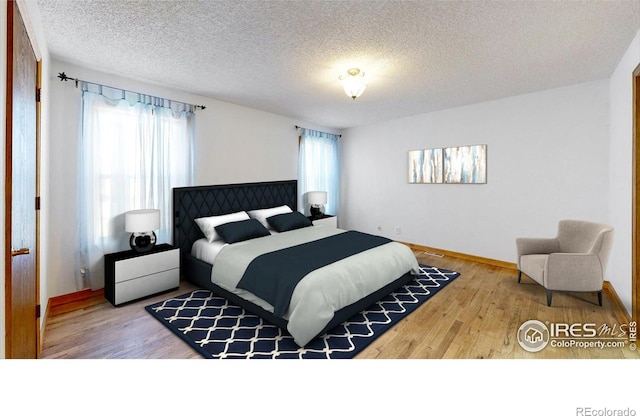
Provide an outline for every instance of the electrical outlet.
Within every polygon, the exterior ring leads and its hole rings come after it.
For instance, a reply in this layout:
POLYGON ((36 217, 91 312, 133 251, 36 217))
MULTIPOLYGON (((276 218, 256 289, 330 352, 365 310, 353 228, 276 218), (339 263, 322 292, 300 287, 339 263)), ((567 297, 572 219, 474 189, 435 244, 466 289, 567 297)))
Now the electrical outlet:
POLYGON ((396 226, 395 229, 395 234, 400 235, 401 233, 401 228, 400 226, 396 226))

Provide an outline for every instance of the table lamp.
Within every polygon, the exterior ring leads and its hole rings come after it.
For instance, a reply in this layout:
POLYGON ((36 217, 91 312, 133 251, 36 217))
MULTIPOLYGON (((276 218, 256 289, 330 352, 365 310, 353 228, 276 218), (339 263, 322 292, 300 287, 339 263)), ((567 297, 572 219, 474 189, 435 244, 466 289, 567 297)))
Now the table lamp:
POLYGON ((321 191, 313 191, 307 193, 307 200, 310 205, 310 212, 311 216, 315 219, 320 218, 324 215, 324 206, 327 202, 327 192, 321 191))
POLYGON ((131 249, 137 252, 147 252, 152 250, 156 243, 156 236, 154 231, 160 228, 160 210, 154 209, 141 209, 126 212, 125 217, 125 230, 132 233, 130 240, 131 249))

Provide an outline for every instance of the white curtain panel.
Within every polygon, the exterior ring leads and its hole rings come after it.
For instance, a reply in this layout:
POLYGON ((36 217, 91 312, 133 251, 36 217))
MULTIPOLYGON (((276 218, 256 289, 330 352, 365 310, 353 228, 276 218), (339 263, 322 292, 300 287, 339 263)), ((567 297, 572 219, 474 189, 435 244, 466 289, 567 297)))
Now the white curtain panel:
POLYGON ((194 127, 194 114, 191 106, 182 104, 178 106, 166 100, 115 90, 115 95, 120 94, 119 98, 109 98, 106 93, 89 91, 85 88, 82 98, 82 125, 79 152, 79 167, 78 186, 79 246, 76 273, 84 277, 75 281, 89 283, 93 290, 104 286, 104 254, 129 249, 129 233, 125 232, 124 221, 126 211, 138 209, 159 209, 161 213, 161 228, 155 231, 158 243, 171 242, 171 225, 172 187, 192 185, 194 176, 193 159, 194 127))
POLYGON ((314 191, 327 191, 327 203, 325 207, 325 213, 331 215, 338 215, 339 179, 338 137, 332 134, 301 128, 300 131, 301 137, 299 153, 298 174, 298 202, 299 210, 304 210, 305 215, 309 215, 309 205, 306 200, 306 193, 314 191))

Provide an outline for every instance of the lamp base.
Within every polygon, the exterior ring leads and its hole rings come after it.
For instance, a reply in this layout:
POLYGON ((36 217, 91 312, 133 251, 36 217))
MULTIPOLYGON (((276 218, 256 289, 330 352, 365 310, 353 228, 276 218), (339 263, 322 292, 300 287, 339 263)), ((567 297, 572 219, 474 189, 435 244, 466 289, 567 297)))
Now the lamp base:
POLYGON ((156 237, 155 232, 151 231, 152 232, 133 233, 130 238, 130 246, 132 250, 140 253, 147 252, 151 251, 155 246, 156 242, 156 237))
POLYGON ((324 213, 324 205, 317 205, 315 204, 310 206, 310 215, 315 219, 317 219, 323 217, 324 213))

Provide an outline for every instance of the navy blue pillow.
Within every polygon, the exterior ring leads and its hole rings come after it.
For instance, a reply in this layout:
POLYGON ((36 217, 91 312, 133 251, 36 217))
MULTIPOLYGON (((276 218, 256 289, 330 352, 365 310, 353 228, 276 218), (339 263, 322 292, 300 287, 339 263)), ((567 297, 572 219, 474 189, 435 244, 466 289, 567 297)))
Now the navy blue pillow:
POLYGON ((270 233, 257 219, 249 219, 247 220, 238 221, 222 224, 215 227, 216 232, 219 234, 226 243, 234 243, 270 235, 270 233))
POLYGON ((267 222, 278 232, 283 232, 296 229, 307 227, 313 225, 311 221, 305 216, 301 213, 297 211, 295 212, 280 214, 267 218, 267 222))

